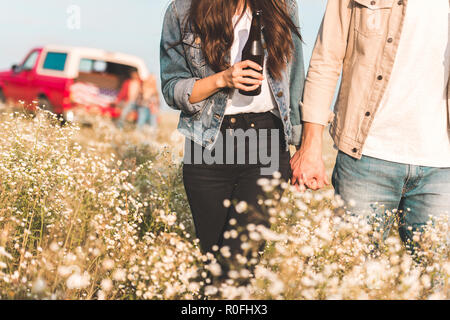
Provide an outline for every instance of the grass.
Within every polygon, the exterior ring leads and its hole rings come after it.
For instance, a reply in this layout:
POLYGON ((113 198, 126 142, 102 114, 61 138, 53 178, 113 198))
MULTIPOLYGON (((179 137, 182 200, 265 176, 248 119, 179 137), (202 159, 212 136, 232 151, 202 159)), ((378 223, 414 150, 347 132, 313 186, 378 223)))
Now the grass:
MULTIPOLYGON (((174 113, 162 114, 159 130, 140 133, 119 130, 110 122, 98 117, 91 128, 63 127, 40 111, 34 119, 20 113, 5 112, 0 117, 0 299, 197 299, 212 298, 235 299, 249 298, 260 299, 449 299, 450 264, 446 239, 448 232, 448 220, 430 226, 419 237, 423 247, 413 256, 409 254, 395 233, 377 248, 372 241, 380 237, 380 231, 341 211, 342 201, 334 197, 332 189, 301 194, 276 179, 260 181, 270 197, 265 203, 272 217, 273 226, 270 230, 259 226, 249 226, 248 251, 260 238, 268 241, 265 253, 258 259, 240 258, 240 266, 230 271, 228 283, 217 284, 211 276, 222 272, 213 255, 202 255, 199 249, 183 187, 181 169, 183 138, 174 131, 177 119, 174 113), (283 197, 272 196, 273 186, 281 185, 286 191, 283 197), (251 276, 251 284, 240 286, 240 279, 251 276)), ((327 142, 326 162, 330 175, 336 153, 327 142)), ((220 253, 226 257, 226 249, 220 253)))

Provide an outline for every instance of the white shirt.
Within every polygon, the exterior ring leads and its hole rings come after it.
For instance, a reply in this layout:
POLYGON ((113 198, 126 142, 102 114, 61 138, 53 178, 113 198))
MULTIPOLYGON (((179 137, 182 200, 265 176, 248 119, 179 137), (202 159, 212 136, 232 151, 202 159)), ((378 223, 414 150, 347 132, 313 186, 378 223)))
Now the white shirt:
POLYGON ((386 91, 376 115, 363 151, 364 155, 388 161, 413 165, 432 167, 450 167, 450 140, 448 131, 447 100, 447 86, 450 71, 449 18, 449 0, 435 0, 431 1, 417 0, 409 0, 402 34, 391 78, 386 91))
MULTIPOLYGON (((278 109, 276 106, 276 102, 270 89, 267 79, 267 72, 266 63, 264 63, 264 68, 263 72, 265 79, 262 84, 261 93, 259 96, 252 97, 241 95, 238 90, 234 90, 232 97, 228 101, 225 112, 225 115, 233 115, 245 113, 262 113, 272 111, 276 114, 279 114, 278 109)), ((232 66, 242 60, 242 51, 249 37, 251 27, 252 17, 251 11, 247 11, 240 21, 236 24, 240 16, 233 16, 233 24, 235 25, 234 32, 234 39, 231 51, 231 60, 232 66)))

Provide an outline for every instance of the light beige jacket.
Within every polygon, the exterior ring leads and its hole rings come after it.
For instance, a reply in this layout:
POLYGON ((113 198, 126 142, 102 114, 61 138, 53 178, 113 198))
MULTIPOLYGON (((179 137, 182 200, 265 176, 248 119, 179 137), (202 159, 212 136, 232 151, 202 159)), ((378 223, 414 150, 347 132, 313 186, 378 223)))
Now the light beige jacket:
MULTIPOLYGON (((401 35, 408 0, 328 0, 327 10, 320 30, 313 54, 306 82, 302 110, 302 121, 326 125, 332 123, 330 131, 336 146, 342 151, 359 160, 362 156, 362 150, 378 108, 387 86, 392 72, 401 35), (341 72, 342 70, 342 82, 338 99, 333 113, 330 109, 341 72)), ((449 132, 450 130, 450 106, 449 109, 449 132)), ((450 85, 447 89, 450 98, 450 85)), ((432 0, 429 5, 434 5, 432 0)))

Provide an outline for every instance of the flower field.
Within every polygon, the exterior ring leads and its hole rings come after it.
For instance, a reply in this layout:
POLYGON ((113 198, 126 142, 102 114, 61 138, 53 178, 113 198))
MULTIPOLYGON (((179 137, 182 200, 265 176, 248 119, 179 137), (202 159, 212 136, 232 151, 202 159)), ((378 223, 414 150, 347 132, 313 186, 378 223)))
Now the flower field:
MULTIPOLYGON (((0 299, 310 299, 450 299, 450 267, 449 250, 446 244, 449 228, 448 221, 443 220, 434 225, 430 224, 420 237, 421 248, 409 254, 395 231, 386 241, 374 245, 374 239, 379 239, 382 231, 347 213, 342 207, 343 203, 330 189, 315 193, 309 192, 302 194, 276 178, 260 181, 269 195, 280 184, 286 191, 282 197, 273 196, 264 203, 271 214, 273 226, 270 230, 250 224, 247 247, 252 249, 252 243, 261 239, 267 240, 265 251, 251 259, 240 257, 240 267, 229 271, 230 281, 219 284, 213 279, 223 271, 212 255, 203 256, 198 247, 181 177, 181 152, 184 140, 174 130, 177 117, 164 115, 160 130, 141 133, 119 130, 109 121, 96 119, 92 127, 62 126, 43 111, 34 117, 21 113, 4 112, 0 117, 0 299), (240 279, 251 276, 250 284, 241 285, 240 279)), ((334 153, 330 145, 327 163, 330 169, 333 163, 334 153)), ((217 254, 227 255, 226 248, 217 254)), ((225 236, 236 236, 233 231, 225 236)))

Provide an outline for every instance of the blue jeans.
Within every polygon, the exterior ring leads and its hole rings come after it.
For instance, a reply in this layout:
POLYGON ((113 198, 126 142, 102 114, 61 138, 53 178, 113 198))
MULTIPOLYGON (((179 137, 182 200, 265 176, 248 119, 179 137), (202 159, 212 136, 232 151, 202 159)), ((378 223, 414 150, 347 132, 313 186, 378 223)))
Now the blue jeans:
POLYGON ((385 231, 384 237, 387 237, 396 217, 400 218, 399 229, 402 240, 406 242, 412 239, 414 231, 421 231, 424 225, 432 218, 436 218, 441 215, 450 215, 450 168, 435 168, 401 164, 364 156, 360 161, 339 151, 333 175, 333 184, 337 194, 341 196, 346 204, 346 209, 352 213, 366 217, 375 215, 382 224, 385 231), (386 210, 394 213, 390 218, 386 214, 386 210))
POLYGON ((122 110, 120 118, 118 122, 118 126, 119 128, 123 128, 129 114, 134 111, 137 111, 138 107, 136 103, 132 102, 129 102, 122 110))
POLYGON ((142 129, 145 125, 148 125, 156 128, 157 125, 156 116, 152 114, 149 108, 147 107, 138 107, 138 118, 137 125, 138 129, 142 129))
POLYGON ((137 127, 138 129, 142 129, 147 124, 152 126, 155 122, 156 124, 155 118, 151 113, 148 107, 138 105, 133 102, 129 102, 124 108, 121 114, 121 116, 118 123, 119 128, 123 128, 124 125, 128 116, 131 112, 136 111, 138 114, 137 127))

